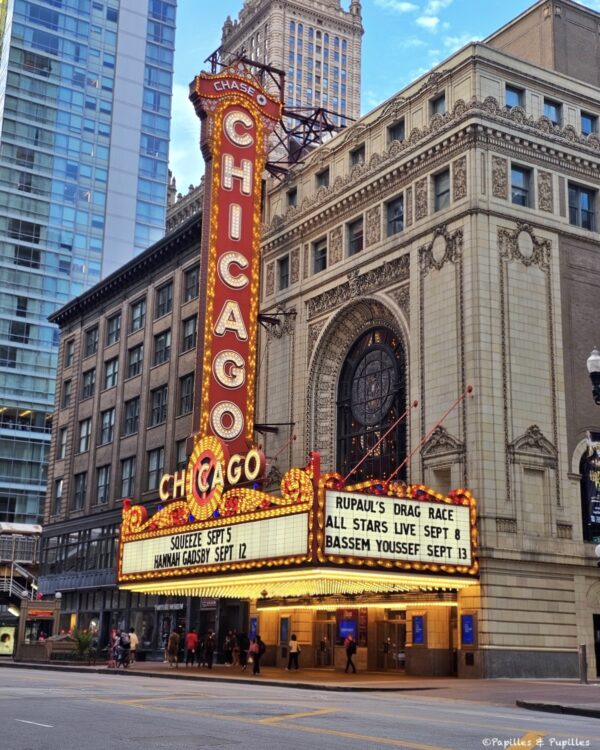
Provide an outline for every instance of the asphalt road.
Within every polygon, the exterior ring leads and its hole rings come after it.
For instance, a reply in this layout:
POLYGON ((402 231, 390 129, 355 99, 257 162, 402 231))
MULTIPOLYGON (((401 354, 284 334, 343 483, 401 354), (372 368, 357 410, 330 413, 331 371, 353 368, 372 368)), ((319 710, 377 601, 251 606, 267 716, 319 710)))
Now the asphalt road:
POLYGON ((305 750, 311 748, 330 750, 374 749, 388 747, 421 750, 480 750, 484 748, 600 748, 600 720, 532 712, 510 707, 462 699, 458 682, 456 698, 437 697, 431 692, 373 693, 340 693, 265 686, 258 680, 250 684, 224 684, 161 680, 125 674, 70 673, 3 668, 0 674, 0 749, 7 750, 200 750, 207 748, 237 748, 241 750, 305 750))

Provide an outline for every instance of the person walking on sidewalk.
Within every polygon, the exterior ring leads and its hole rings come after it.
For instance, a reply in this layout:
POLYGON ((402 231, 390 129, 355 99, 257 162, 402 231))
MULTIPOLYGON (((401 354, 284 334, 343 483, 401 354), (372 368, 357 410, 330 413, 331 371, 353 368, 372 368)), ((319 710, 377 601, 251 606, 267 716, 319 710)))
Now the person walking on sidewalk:
POLYGON ((344 642, 345 651, 346 649, 347 661, 345 671, 347 673, 350 666, 355 675, 357 671, 352 658, 356 653, 356 643, 352 635, 348 635, 344 642))
POLYGON ((178 667, 178 658, 180 638, 178 631, 174 628, 169 637, 167 648, 167 652, 169 664, 172 667, 178 667))
POLYGON ((301 651, 300 645, 297 639, 296 634, 292 634, 291 639, 288 646, 288 665, 285 671, 291 671, 293 664, 297 672, 299 668, 299 655, 301 651))
POLYGON ((205 665, 209 668, 207 669, 212 669, 213 663, 214 653, 216 649, 216 638, 212 630, 209 630, 206 637, 204 645, 205 655, 205 665))
POLYGON ((198 649, 198 636, 194 628, 191 628, 186 637, 186 663, 186 668, 190 663, 193 668, 197 647, 198 649))
POLYGON ((130 648, 130 664, 134 664, 136 660, 136 651, 138 647, 139 643, 139 639, 133 627, 129 628, 130 648))
POLYGON ((260 661, 266 650, 266 646, 264 642, 260 637, 260 635, 257 635, 250 647, 249 652, 253 660, 253 675, 260 674, 260 661))

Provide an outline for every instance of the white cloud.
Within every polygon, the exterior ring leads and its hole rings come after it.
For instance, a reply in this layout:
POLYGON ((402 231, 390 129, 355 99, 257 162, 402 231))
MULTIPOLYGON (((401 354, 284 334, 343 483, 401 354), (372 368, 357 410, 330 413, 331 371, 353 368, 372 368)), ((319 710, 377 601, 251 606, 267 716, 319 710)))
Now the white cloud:
POLYGON ((481 36, 468 33, 464 33, 456 36, 445 36, 443 39, 443 44, 446 50, 450 52, 460 49, 470 42, 480 40, 481 36))
POLYGON ((178 191, 185 195, 190 184, 198 185, 204 173, 204 161, 201 155, 199 145, 200 122, 188 97, 188 86, 181 84, 174 84, 173 91, 170 152, 169 159, 169 167, 176 178, 178 191))
POLYGON ((415 23, 418 25, 431 31, 434 31, 439 23, 439 18, 434 16, 421 16, 416 19, 415 23))
POLYGON ((418 10, 418 6, 416 4, 402 0, 375 0, 375 5, 383 9, 398 13, 405 13, 418 10))
POLYGON ((398 44, 402 48, 407 49, 421 47, 425 46, 427 44, 426 41, 418 37, 411 37, 404 39, 400 40, 398 44))
POLYGON ((441 10, 449 6, 454 0, 429 0, 425 8, 424 13, 431 16, 436 15, 441 10))

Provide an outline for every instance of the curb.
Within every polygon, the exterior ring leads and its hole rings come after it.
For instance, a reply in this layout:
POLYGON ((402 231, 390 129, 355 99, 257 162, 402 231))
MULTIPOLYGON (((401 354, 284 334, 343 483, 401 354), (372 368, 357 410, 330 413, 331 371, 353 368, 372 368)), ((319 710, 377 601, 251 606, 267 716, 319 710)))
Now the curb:
POLYGON ((536 702, 520 700, 516 700, 516 705, 521 708, 529 710, 560 714, 582 716, 600 719, 600 708, 590 708, 583 706, 574 706, 551 703, 536 702))
POLYGON ((303 682, 290 682, 259 678, 255 680, 249 676, 244 678, 198 675, 193 676, 184 674, 161 673, 130 670, 122 670, 94 667, 49 664, 43 663, 38 664, 14 662, 6 663, 0 662, 0 668, 5 667, 23 669, 108 675, 117 675, 172 680, 184 680, 190 682, 212 682, 232 684, 253 685, 259 682, 263 685, 281 688, 338 692, 411 692, 437 690, 435 686, 395 687, 377 687, 365 686, 316 684, 303 682))

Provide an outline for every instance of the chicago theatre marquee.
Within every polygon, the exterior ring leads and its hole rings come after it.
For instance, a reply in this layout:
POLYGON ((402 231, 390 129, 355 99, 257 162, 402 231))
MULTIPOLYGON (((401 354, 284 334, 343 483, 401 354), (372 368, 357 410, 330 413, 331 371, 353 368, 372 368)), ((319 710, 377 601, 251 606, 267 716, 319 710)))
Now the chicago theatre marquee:
MULTIPOLYGON (((345 660, 343 641, 350 633, 357 640, 359 669, 405 669, 408 674, 452 674, 475 668, 478 632, 477 502, 467 490, 454 490, 442 495, 423 485, 407 484, 401 475, 388 470, 359 481, 351 474, 321 472, 319 452, 309 452, 304 466, 284 471, 277 491, 265 492, 265 455, 255 441, 255 390, 260 263, 259 253, 261 183, 269 135, 280 119, 281 107, 242 66, 196 77, 190 96, 202 121, 202 150, 207 162, 205 225, 200 262, 204 335, 198 353, 194 435, 186 468, 162 477, 159 490, 162 506, 149 518, 144 507, 124 500, 118 567, 119 586, 135 592, 248 601, 248 634, 259 632, 268 645, 267 663, 284 664, 288 639, 293 631, 302 644, 303 666, 339 667, 345 660)), ((404 404, 399 404, 394 424, 400 424, 404 404)), ((367 410, 377 399, 364 397, 361 402, 367 410)), ((372 457, 377 451, 377 444, 365 453, 372 457)), ((366 389, 371 364, 366 361, 366 389)))

